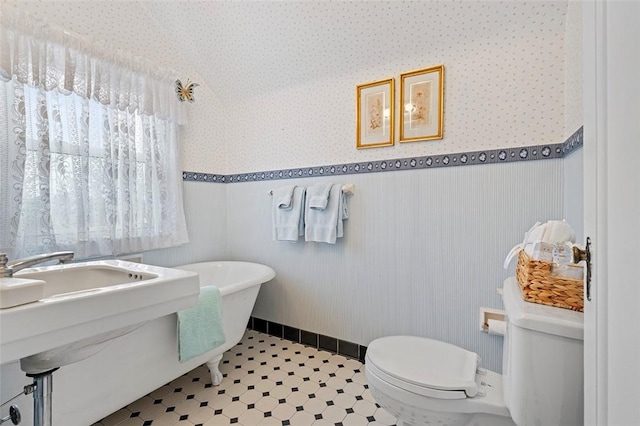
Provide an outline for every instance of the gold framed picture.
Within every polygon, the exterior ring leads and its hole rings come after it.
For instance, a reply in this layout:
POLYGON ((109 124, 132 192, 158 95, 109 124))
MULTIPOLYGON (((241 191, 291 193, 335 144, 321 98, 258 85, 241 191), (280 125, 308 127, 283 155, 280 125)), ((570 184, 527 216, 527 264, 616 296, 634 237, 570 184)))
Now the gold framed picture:
POLYGON ((439 139, 443 139, 444 72, 444 64, 400 74, 400 104, 402 117, 399 132, 399 142, 410 142, 439 139))
POLYGON ((394 78, 357 85, 356 129, 357 133, 356 138, 356 147, 359 149, 394 145, 394 78))

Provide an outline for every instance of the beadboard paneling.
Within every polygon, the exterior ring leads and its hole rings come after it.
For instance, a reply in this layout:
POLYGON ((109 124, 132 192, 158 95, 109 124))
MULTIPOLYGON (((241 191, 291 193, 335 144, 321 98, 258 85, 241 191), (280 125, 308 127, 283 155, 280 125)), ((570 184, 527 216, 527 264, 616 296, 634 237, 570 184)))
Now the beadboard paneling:
POLYGON ((576 242, 579 244, 585 244, 585 238, 583 229, 584 223, 584 217, 583 158, 583 149, 578 149, 565 157, 562 162, 563 166, 563 210, 564 218, 574 229, 576 233, 576 242))
POLYGON ((503 258, 534 222, 561 218, 563 205, 562 159, 522 163, 456 167, 416 171, 292 180, 286 182, 307 186, 320 181, 351 182, 356 184, 356 195, 349 197, 349 218, 345 226, 345 237, 335 245, 299 242, 272 242, 270 198, 267 191, 285 182, 255 182, 227 185, 229 255, 231 259, 261 262, 273 267, 278 275, 273 281, 263 286, 253 313, 256 317, 365 345, 377 337, 394 334, 409 334, 431 337, 456 344, 478 353, 483 358, 486 368, 501 371, 502 339, 479 332, 479 308, 483 306, 503 308, 496 290, 513 271, 513 264, 508 272, 502 269, 503 258))
POLYGON ((143 256, 144 263, 169 267, 202 261, 227 259, 228 245, 226 198, 227 185, 223 185, 195 182, 183 182, 184 206, 190 242, 182 246, 145 252, 143 256))

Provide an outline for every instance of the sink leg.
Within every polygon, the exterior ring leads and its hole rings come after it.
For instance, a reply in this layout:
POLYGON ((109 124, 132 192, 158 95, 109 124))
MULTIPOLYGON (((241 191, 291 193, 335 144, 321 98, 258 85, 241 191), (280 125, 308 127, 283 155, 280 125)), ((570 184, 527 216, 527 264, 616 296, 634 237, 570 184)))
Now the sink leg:
POLYGON ((28 377, 32 377, 34 380, 35 389, 33 398, 34 400, 34 426, 52 426, 52 392, 53 388, 52 381, 52 373, 57 370, 57 368, 46 372, 35 374, 27 374, 28 377))
POLYGON ((222 359, 223 355, 217 356, 213 359, 207 362, 206 364, 210 371, 211 379, 213 385, 218 386, 222 382, 223 376, 219 369, 219 363, 222 359))

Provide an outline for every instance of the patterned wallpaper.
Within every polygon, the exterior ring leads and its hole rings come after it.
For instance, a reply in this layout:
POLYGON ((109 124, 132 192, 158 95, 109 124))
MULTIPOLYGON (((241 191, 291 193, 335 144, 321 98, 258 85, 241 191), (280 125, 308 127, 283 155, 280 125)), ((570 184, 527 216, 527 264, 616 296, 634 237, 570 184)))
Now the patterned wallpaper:
POLYGON ((566 31, 564 48, 565 56, 565 86, 564 90, 565 94, 565 124, 564 135, 568 136, 577 128, 583 125, 584 120, 583 115, 583 58, 582 21, 582 3, 570 1, 568 5, 566 20, 566 31))
MULTIPOLYGON (((211 15, 197 13, 199 5, 187 5, 179 10, 169 10, 161 3, 153 3, 152 12, 165 22, 173 22, 178 38, 200 69, 209 69, 212 73, 210 84, 223 102, 222 116, 214 116, 225 123, 221 138, 212 140, 210 150, 215 151, 220 141, 227 147, 228 163, 224 173, 232 173, 388 159, 560 142, 564 141, 564 53, 566 2, 449 2, 297 2, 227 3, 214 7, 220 25, 210 28, 211 15), (398 144, 393 147, 362 150, 355 149, 355 85, 398 75, 405 71, 445 63, 445 138, 440 141, 398 144), (197 42, 187 43, 192 34, 210 34, 211 43, 202 55, 197 42), (192 31, 177 31, 177 24, 192 16, 192 31)), ((186 170, 221 172, 208 167, 207 157, 186 152, 185 165, 186 170)))
POLYGON ((55 1, 5 0, 7 6, 21 8, 80 33, 92 35, 164 66, 170 66, 202 86, 196 89, 197 103, 190 106, 190 122, 185 132, 183 160, 185 170, 230 174, 254 171, 476 151, 481 150, 561 143, 581 125, 565 129, 565 97, 570 96, 565 89, 565 48, 566 30, 578 31, 578 26, 567 24, 568 1, 370 1, 362 2, 294 1, 270 2, 193 1, 185 2, 137 1, 55 1), (390 147, 361 150, 355 148, 355 85, 395 76, 407 71, 443 63, 445 67, 445 105, 444 140, 401 144, 390 147))

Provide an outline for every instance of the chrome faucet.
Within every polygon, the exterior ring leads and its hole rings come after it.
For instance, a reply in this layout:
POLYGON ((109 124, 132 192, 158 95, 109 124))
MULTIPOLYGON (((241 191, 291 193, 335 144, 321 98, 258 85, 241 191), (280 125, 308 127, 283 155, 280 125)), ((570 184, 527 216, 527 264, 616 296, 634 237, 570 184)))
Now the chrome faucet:
POLYGON ((61 252, 47 253, 10 262, 8 262, 8 256, 4 253, 0 253, 0 277, 12 277, 14 273, 26 268, 34 266, 38 264, 50 261, 57 260, 61 263, 66 263, 72 260, 74 256, 73 251, 63 251, 61 252))

